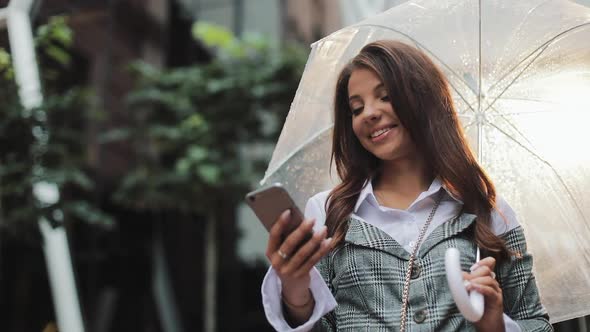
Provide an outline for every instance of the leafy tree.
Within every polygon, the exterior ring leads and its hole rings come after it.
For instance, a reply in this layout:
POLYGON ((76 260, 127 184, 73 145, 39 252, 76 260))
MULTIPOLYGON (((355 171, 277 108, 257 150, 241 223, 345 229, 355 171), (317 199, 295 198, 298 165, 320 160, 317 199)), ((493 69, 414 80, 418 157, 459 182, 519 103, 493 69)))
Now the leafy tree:
POLYGON ((38 237, 37 222, 41 216, 55 223, 80 221, 112 226, 113 221, 111 217, 101 211, 93 202, 91 193, 94 188, 94 183, 89 175, 86 157, 85 125, 95 114, 89 110, 88 102, 89 92, 84 88, 68 85, 58 84, 70 69, 72 33, 64 17, 52 17, 48 23, 39 27, 35 33, 35 41, 45 98, 43 105, 35 110, 24 110, 20 103, 14 78, 11 56, 8 50, 0 47, 0 97, 3 101, 0 111, 0 223, 2 229, 13 235, 33 240, 38 237), (55 183, 61 194, 59 200, 53 204, 43 206, 36 199, 32 189, 35 183, 55 183))
POLYGON ((203 213, 209 210, 215 200, 221 198, 241 197, 254 178, 259 179, 269 154, 254 154, 252 148, 256 145, 275 141, 301 76, 306 52, 294 45, 284 45, 280 49, 274 48, 264 39, 254 36, 238 39, 228 31, 209 24, 199 23, 194 26, 193 35, 215 53, 214 60, 208 63, 170 69, 162 69, 143 62, 136 62, 131 67, 137 78, 137 86, 128 97, 129 110, 133 125, 108 132, 103 138, 104 142, 120 140, 131 142, 135 165, 121 182, 115 197, 117 201, 137 209, 152 211, 178 209, 187 212, 203 213))

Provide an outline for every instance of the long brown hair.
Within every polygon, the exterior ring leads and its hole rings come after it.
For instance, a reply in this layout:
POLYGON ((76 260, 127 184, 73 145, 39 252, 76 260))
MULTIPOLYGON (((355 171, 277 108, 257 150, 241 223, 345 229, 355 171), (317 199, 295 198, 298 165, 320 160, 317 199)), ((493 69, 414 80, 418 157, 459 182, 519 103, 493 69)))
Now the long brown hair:
POLYGON ((455 110, 447 82, 443 74, 431 60, 418 49, 397 41, 385 40, 371 43, 365 46, 341 72, 337 81, 335 98, 332 158, 342 182, 332 190, 326 202, 327 215, 326 222, 329 235, 333 237, 335 244, 342 242, 348 228, 347 218, 352 212, 365 182, 379 175, 380 160, 363 148, 352 130, 352 112, 349 105, 348 84, 352 72, 356 69, 368 69, 373 71, 384 84, 396 114, 427 163, 432 173, 440 178, 447 189, 464 202, 464 211, 475 214, 476 218, 474 235, 476 244, 491 255, 499 259, 507 258, 509 254, 504 242, 490 230, 491 212, 495 207, 496 192, 492 182, 478 163, 466 141, 455 110))

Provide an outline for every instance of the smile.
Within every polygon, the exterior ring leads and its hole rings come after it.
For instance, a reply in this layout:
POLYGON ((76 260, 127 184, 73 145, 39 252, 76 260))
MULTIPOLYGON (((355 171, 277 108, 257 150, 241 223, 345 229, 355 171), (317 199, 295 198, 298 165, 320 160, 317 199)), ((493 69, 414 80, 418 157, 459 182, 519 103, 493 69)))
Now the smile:
POLYGON ((385 128, 383 128, 374 132, 370 135, 370 138, 374 139, 379 137, 385 134, 398 125, 393 125, 385 128))

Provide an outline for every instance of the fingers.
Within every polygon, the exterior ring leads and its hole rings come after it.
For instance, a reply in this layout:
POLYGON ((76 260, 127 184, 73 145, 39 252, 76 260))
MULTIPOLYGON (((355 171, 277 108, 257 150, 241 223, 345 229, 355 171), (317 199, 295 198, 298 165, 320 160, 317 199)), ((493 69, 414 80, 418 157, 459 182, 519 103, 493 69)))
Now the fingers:
POLYGON ((470 268, 471 273, 463 272, 463 277, 466 281, 466 290, 471 291, 473 290, 477 291, 486 297, 491 297, 496 299, 502 296, 502 291, 496 279, 496 274, 492 271, 495 266, 495 259, 491 257, 484 258, 470 268))
POLYGON ((493 270, 488 267, 488 266, 482 265, 484 266, 479 266, 474 269, 470 274, 471 278, 475 278, 485 276, 491 276, 493 271, 493 270))
POLYGON ((475 291, 483 295, 485 302, 484 320, 486 316, 493 317, 498 313, 501 315, 503 308, 503 294, 499 284, 493 271, 494 270, 496 261, 493 257, 487 257, 474 264, 470 269, 472 273, 463 272, 463 276, 465 280, 465 285, 467 292, 475 291))
POLYGON ((485 281, 471 281, 467 288, 468 291, 476 291, 483 295, 486 298, 497 300, 502 298, 502 290, 499 286, 497 282, 489 283, 485 283, 485 281))
POLYGON ((470 290, 470 288, 481 286, 491 287, 497 291, 500 291, 501 289, 497 281, 489 276, 484 276, 486 277, 479 277, 469 280, 469 285, 467 286, 467 290, 470 290))
POLYGON ((493 271, 496 262, 493 257, 486 257, 470 267, 471 274, 464 273, 464 279, 469 280, 480 277, 489 276, 495 279, 495 274, 493 271))
POLYGON ((319 249, 298 269, 298 277, 300 277, 302 273, 308 273, 312 268, 314 266, 318 263, 320 259, 326 255, 332 248, 332 238, 327 238, 322 241, 319 249))
MULTIPOLYGON (((323 226, 322 229, 314 233, 312 237, 294 253, 287 263, 283 266, 280 272, 283 274, 288 274, 294 272, 298 267, 302 265, 305 260, 309 258, 320 245, 325 238, 328 233, 326 226, 323 226)), ((283 246, 281 246, 282 251, 283 246)))
POLYGON ((495 267, 495 259, 492 257, 486 257, 473 265, 470 269, 472 273, 463 272, 463 278, 467 281, 466 286, 468 290, 474 289, 474 287, 480 285, 490 287, 496 291, 501 291, 498 283, 496 280, 496 276, 492 269, 495 267))
POLYGON ((468 292, 475 291, 483 295, 486 305, 486 312, 492 308, 502 308, 503 296, 502 290, 499 286, 498 282, 494 279, 489 276, 472 279, 468 281, 466 279, 466 283, 465 287, 468 292))
POLYGON ((283 232, 285 227, 290 220, 290 214, 291 214, 290 210, 285 210, 280 216, 278 220, 272 227, 269 234, 269 239, 267 247, 266 255, 269 260, 272 261, 272 257, 274 256, 278 249, 281 244, 282 240, 283 232))
POLYGON ((332 249, 332 238, 326 238, 327 232, 326 228, 323 228, 317 232, 302 246, 293 253, 290 258, 277 266, 273 264, 273 267, 281 279, 299 279, 308 276, 310 271, 319 261, 323 257, 332 249))
POLYGON ((470 269, 472 272, 480 268, 485 266, 486 267, 491 271, 493 271, 495 267, 496 261, 493 257, 486 257, 473 265, 470 269))
POLYGON ((270 261, 273 268, 282 280, 293 280, 293 278, 302 278, 308 276, 312 267, 318 263, 320 259, 330 251, 331 247, 331 238, 326 240, 327 230, 325 226, 314 233, 313 228, 315 221, 314 219, 306 219, 293 231, 285 238, 284 233, 291 220, 290 211, 284 211, 271 229, 266 252, 266 256, 270 261))
POLYGON ((313 233, 312 229, 316 219, 307 219, 302 222, 295 230, 288 235, 284 242, 280 245, 279 249, 288 256, 292 256, 292 255, 301 244, 305 240, 313 233))
POLYGON ((284 233, 291 219, 289 210, 286 210, 279 218, 270 231, 269 241, 267 247, 266 255, 275 271, 281 274, 281 271, 291 272, 302 263, 321 242, 326 237, 327 230, 320 234, 315 234, 315 241, 312 230, 315 222, 314 218, 305 220, 293 231, 284 239, 284 233), (306 249, 299 256, 299 251, 304 248, 306 249))

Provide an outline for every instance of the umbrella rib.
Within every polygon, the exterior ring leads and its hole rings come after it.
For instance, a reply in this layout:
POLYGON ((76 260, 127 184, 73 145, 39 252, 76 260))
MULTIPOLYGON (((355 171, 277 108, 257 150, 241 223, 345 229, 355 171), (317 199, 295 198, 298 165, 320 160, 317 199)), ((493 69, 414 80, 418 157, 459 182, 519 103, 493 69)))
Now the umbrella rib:
POLYGON ((463 130, 466 131, 468 131, 466 130, 477 122, 473 119, 468 123, 469 124, 463 125, 463 130))
POLYGON ((497 112, 503 116, 504 115, 514 115, 531 114, 550 113, 555 111, 543 110, 528 111, 518 112, 511 112, 503 113, 499 111, 496 110, 496 113, 497 112))
POLYGON ((549 162, 541 157, 541 156, 524 145, 515 139, 509 134, 503 130, 493 123, 488 121, 487 123, 491 126, 495 128, 515 143, 535 157, 540 161, 548 166, 555 171, 549 162))
POLYGON ((534 62, 548 47, 548 44, 544 49, 535 56, 518 74, 493 100, 486 108, 485 111, 486 111, 492 107, 495 103, 508 89, 515 82, 534 62))
POLYGON ((447 81, 448 83, 457 94, 465 103, 469 108, 471 111, 475 112, 475 110, 472 106, 466 99, 452 83, 448 80, 447 81))
POLYGON ((481 12, 481 0, 479 0, 478 3, 478 31, 479 35, 478 36, 478 72, 478 85, 477 100, 478 104, 477 108, 480 113, 482 106, 481 99, 482 93, 481 95, 482 81, 482 57, 481 40, 482 32, 481 34, 482 29, 481 12))
MULTIPOLYGON (((523 101, 534 102, 539 103, 550 104, 561 105, 557 101, 537 99, 526 98, 508 97, 502 97, 502 100, 510 101, 508 100, 523 101)), ((544 113, 548 113, 555 112, 552 110, 538 110, 518 112, 499 112, 501 111, 495 109, 493 105, 489 107, 492 108, 499 114, 502 115, 510 115, 531 114, 544 113)))
MULTIPOLYGON (((516 112, 518 111, 512 112, 502 112, 494 108, 493 104, 490 108, 497 112, 500 116, 509 115, 533 114, 544 113, 548 113, 555 112, 552 110, 536 110, 528 111, 516 112)), ((503 97, 502 100, 507 100, 526 101, 539 103, 550 104, 554 104, 559 105, 559 103, 555 101, 547 101, 539 99, 537 99, 521 98, 503 97)))
MULTIPOLYGON (((505 116, 505 114, 504 114, 495 108, 496 107, 491 106, 490 108, 496 113, 504 120, 507 122, 510 127, 514 130, 526 141, 530 144, 533 145, 533 143, 525 136, 523 132, 522 132, 510 121, 505 116)), ((515 141, 516 141, 516 139, 512 139, 515 141)), ((503 134, 507 135, 506 133, 503 134)))
MULTIPOLYGON (((554 101, 546 100, 529 98, 519 97, 504 97, 501 99, 505 100, 509 100, 526 101, 543 103, 557 103, 554 101)), ((495 96, 494 98, 496 98, 495 96)))
POLYGON ((330 125, 322 129, 292 150, 294 151, 290 153, 279 162, 278 161, 277 166, 272 169, 265 172, 265 176, 263 178, 259 183, 264 184, 272 174, 276 172, 279 168, 301 150, 318 138, 318 137, 322 135, 327 131, 333 128, 333 124, 330 125))
MULTIPOLYGON (((542 44, 525 57, 519 62, 515 65, 493 84, 489 87, 488 91, 491 91, 496 86, 505 78, 514 71, 522 64, 525 62, 539 50, 544 49, 538 55, 534 57, 531 63, 535 61, 548 47, 552 43, 558 38, 574 30, 590 25, 590 22, 584 23, 570 28, 556 35, 542 44)), ((514 82, 513 80, 509 86, 514 82)), ((530 66, 530 64, 526 67, 530 66)))
MULTIPOLYGON (((457 77, 460 77, 452 68, 445 63, 437 56, 422 44, 413 38, 406 34, 398 30, 383 25, 375 24, 360 24, 359 27, 363 26, 366 27, 376 27, 381 28, 392 31, 398 33, 403 36, 404 36, 413 42, 417 46, 428 53, 432 57, 434 58, 450 72, 457 77)), ((476 111, 474 109, 468 101, 450 81, 451 80, 447 80, 449 85, 450 85, 469 107, 472 111, 476 111)), ((462 82, 475 94, 478 93, 472 89, 462 78, 458 80, 462 82)))
MULTIPOLYGON (((526 15, 513 30, 517 32, 516 33, 520 32, 522 28, 525 24, 530 16, 535 11, 541 6, 550 1, 548 0, 545 1, 540 3, 528 11, 526 15)), ((495 83, 490 86, 488 90, 489 91, 500 81, 504 79, 505 77, 519 66, 524 61, 531 55, 529 53, 529 55, 507 72, 507 74, 505 75, 499 80, 495 83)), ((481 18, 481 13, 480 16, 481 18)))
POLYGON ((585 224, 588 224, 586 217, 577 202, 574 198, 572 193, 569 187, 565 182, 565 181, 559 173, 549 162, 533 151, 516 140, 507 133, 500 128, 494 124, 488 121, 489 124, 507 137, 540 161, 548 166, 553 172, 566 191, 567 195, 571 201, 577 211, 583 220, 585 224))

